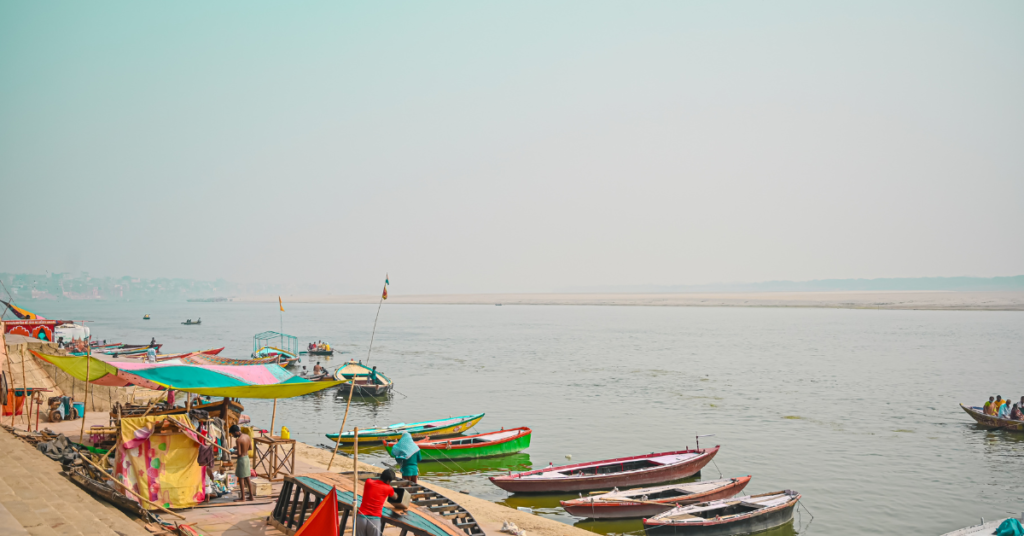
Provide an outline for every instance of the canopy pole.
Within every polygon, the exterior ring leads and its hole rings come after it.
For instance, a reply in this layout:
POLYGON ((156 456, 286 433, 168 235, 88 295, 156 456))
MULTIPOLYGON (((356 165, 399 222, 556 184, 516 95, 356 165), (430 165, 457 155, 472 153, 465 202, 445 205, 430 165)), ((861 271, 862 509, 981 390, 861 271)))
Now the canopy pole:
POLYGON ((333 449, 332 456, 327 469, 329 472, 336 454, 340 446, 340 442, 348 416, 353 394, 355 389, 355 384, 356 378, 354 374, 350 386, 350 391, 343 419, 336 442, 335 448, 333 449))
MULTIPOLYGON (((16 395, 10 355, 6 355, 6 359, 8 371, 9 391, 11 392, 11 396, 13 396, 11 420, 11 426, 13 429, 15 420, 16 395)), ((8 401, 4 399, 3 404, 6 405, 8 401)))
MULTIPOLYGON (((24 390, 23 393, 23 398, 28 402, 28 396, 27 378, 25 366, 26 357, 24 352, 19 351, 21 362, 23 385, 24 390)), ((26 422, 26 431, 28 431, 30 427, 30 422, 29 413, 25 411, 23 401, 23 412, 26 422)), ((10 359, 10 355, 8 352, 8 359, 10 359)))
POLYGON ((277 399, 274 399, 273 406, 272 420, 271 424, 270 435, 272 438, 274 435, 275 423, 276 417, 276 413, 277 399))
POLYGON ((357 524, 359 496, 357 485, 358 485, 358 436, 359 428, 355 426, 354 431, 353 471, 353 518, 352 535, 357 534, 356 530, 357 524))
POLYGON ((79 443, 84 445, 84 430, 88 405, 89 389, 90 381, 89 383, 90 373, 91 357, 87 356, 87 365, 85 385, 85 393, 84 397, 82 421, 80 433, 79 443))

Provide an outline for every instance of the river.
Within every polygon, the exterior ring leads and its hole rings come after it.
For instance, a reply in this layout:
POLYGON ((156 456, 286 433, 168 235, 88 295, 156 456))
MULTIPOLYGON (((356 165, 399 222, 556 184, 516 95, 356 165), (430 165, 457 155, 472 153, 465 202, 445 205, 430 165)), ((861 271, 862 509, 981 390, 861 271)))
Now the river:
MULTIPOLYGON (((485 412, 477 431, 524 426, 533 428, 533 445, 523 454, 468 463, 423 463, 422 478, 509 506, 532 508, 537 514, 606 534, 642 531, 640 521, 600 522, 574 519, 559 508, 557 501, 571 496, 511 496, 489 483, 486 476, 513 470, 593 460, 693 447, 696 434, 715 434, 701 440, 702 446, 722 445, 714 464, 704 468, 703 478, 752 474, 751 494, 790 488, 804 495, 796 523, 770 534, 939 534, 986 519, 1021 514, 1024 504, 1024 434, 979 430, 957 403, 980 405, 990 394, 1018 400, 1024 393, 1024 314, 1015 312, 904 311, 780 308, 385 305, 380 312, 370 363, 395 380, 396 394, 387 400, 355 400, 349 426, 367 427, 485 412)), ((277 303, 124 303, 63 301, 22 303, 46 316, 89 320, 94 338, 138 344, 157 338, 167 353, 225 346, 224 356, 247 357, 254 333, 280 328, 277 303), (180 321, 202 317, 202 326, 181 326, 180 321)), ((332 369, 349 358, 365 360, 377 305, 318 305, 285 303, 284 331, 297 336, 301 347, 314 340, 328 341, 342 353, 321 361, 332 369)), ((313 445, 327 443, 324 433, 337 432, 346 403, 326 392, 279 402, 276 423, 288 426, 293 438, 313 445)), ((257 425, 269 426, 272 401, 243 401, 257 425)), ((388 459, 381 448, 359 453, 361 459, 378 464, 388 459)))

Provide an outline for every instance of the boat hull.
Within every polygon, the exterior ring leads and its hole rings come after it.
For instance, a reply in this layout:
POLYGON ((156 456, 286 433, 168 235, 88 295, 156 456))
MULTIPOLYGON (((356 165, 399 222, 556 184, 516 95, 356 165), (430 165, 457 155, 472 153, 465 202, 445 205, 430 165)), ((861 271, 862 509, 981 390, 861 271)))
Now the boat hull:
POLYGON ((332 356, 334 352, 333 350, 313 350, 311 351, 307 351, 307 355, 316 356, 332 356))
MULTIPOLYGON (((387 384, 355 384, 355 391, 351 396, 385 396, 392 390, 393 384, 389 383, 387 384)), ((339 386, 338 396, 343 397, 347 397, 354 384, 350 381, 339 386)), ((329 376, 328 379, 336 379, 332 376, 329 376)))
MULTIPOLYGON (((508 441, 497 442, 465 448, 441 448, 420 446, 421 461, 442 461, 472 459, 519 453, 530 446, 532 432, 517 436, 508 441)), ((393 443, 386 443, 385 447, 390 456, 392 452, 393 443)))
MULTIPOLYGON (((359 444, 379 444, 387 441, 394 442, 400 438, 403 430, 409 432, 413 439, 432 438, 442 438, 456 436, 475 426, 485 415, 479 414, 445 426, 426 428, 421 427, 390 430, 374 430, 367 433, 359 432, 359 444)), ((341 436, 340 444, 349 445, 354 443, 354 437, 350 431, 341 436)), ((328 438, 333 441, 338 440, 338 434, 327 434, 328 438)))
POLYGON ((646 536, 739 536, 761 532, 784 525, 792 521, 795 508, 798 503, 798 499, 780 506, 766 509, 762 512, 756 512, 752 515, 731 521, 727 520, 719 521, 709 519, 700 524, 693 523, 685 524, 658 523, 654 524, 651 520, 643 519, 646 536))
POLYGON ((569 501, 561 501, 562 506, 571 516, 598 519, 617 519, 650 517, 672 509, 682 502, 704 502, 732 497, 740 493, 750 481, 750 476, 736 478, 731 484, 718 488, 706 493, 698 493, 662 500, 644 501, 663 503, 664 506, 634 502, 624 502, 618 503, 595 501, 591 502, 584 499, 577 499, 569 501))
MULTIPOLYGON (((672 481, 696 475, 717 453, 720 447, 709 449, 701 449, 701 455, 695 457, 680 463, 623 473, 612 473, 601 475, 574 476, 554 479, 525 479, 514 475, 495 477, 490 477, 491 482, 500 488, 513 493, 560 493, 588 491, 604 489, 636 487, 672 481)), ((611 462, 637 460, 647 458, 647 455, 606 461, 611 462)), ((562 466, 559 470, 565 470, 562 466)))
POLYGON ((987 415, 979 408, 965 406, 961 404, 961 408, 977 422, 979 426, 988 429, 1000 429, 1018 432, 1024 432, 1024 421, 1018 421, 1000 418, 993 416, 987 415))

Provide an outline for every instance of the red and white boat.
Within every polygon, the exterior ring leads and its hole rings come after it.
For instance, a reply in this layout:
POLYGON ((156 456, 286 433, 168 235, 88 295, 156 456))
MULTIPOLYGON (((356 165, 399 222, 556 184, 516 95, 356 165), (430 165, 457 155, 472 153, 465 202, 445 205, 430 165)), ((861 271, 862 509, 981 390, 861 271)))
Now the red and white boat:
POLYGON ((611 519, 651 517, 680 505, 697 503, 732 497, 742 491, 751 479, 750 475, 741 477, 633 489, 600 494, 560 502, 563 508, 572 516, 597 519, 611 519))
POLYGON ((550 466, 542 469, 490 478, 491 482, 504 490, 515 493, 548 493, 571 492, 639 486, 661 483, 688 477, 698 473, 717 453, 720 446, 709 449, 695 449, 651 454, 563 466, 550 466))

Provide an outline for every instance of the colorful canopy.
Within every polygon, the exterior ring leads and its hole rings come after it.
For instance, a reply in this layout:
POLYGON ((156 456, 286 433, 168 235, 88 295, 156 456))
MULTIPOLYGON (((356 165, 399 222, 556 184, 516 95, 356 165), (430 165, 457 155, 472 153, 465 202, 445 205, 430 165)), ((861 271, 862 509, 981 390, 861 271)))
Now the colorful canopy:
POLYGON ((119 362, 111 363, 87 356, 53 356, 32 351, 36 356, 56 366, 76 379, 100 385, 117 387, 133 385, 151 389, 171 389, 208 396, 242 398, 287 398, 304 395, 339 385, 344 382, 336 381, 311 381, 295 376, 277 364, 248 365, 244 366, 216 365, 192 365, 173 360, 157 363, 134 362, 128 363, 119 362))

